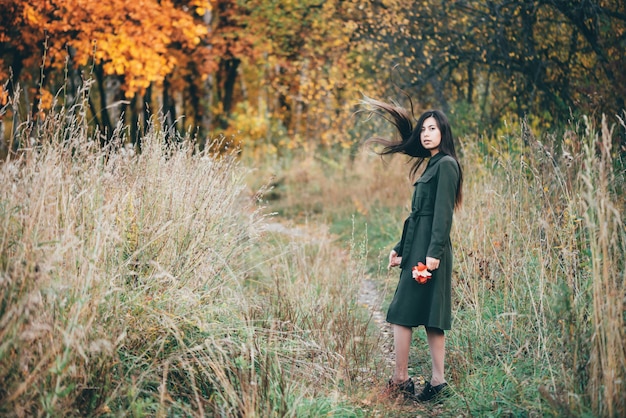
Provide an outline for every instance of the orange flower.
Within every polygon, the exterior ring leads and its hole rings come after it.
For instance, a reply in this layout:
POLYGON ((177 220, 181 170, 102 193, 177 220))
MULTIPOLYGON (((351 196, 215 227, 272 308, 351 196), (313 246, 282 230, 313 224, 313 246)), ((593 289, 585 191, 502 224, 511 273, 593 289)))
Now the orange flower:
POLYGON ((422 262, 418 262, 418 265, 413 267, 412 270, 412 274, 414 279, 420 284, 425 284, 431 277, 432 279, 432 273, 428 271, 426 266, 422 262))

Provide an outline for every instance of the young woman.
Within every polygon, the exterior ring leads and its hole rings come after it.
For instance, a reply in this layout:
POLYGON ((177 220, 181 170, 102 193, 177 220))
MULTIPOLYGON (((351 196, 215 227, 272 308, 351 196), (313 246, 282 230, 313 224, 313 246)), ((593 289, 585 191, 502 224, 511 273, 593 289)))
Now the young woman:
POLYGON ((395 353, 395 371, 387 386, 392 392, 420 402, 425 402, 445 395, 447 386, 444 374, 445 340, 445 330, 451 329, 451 294, 452 252, 450 233, 454 211, 461 204, 463 176, 455 151, 451 128, 445 115, 439 110, 430 110, 422 114, 413 129, 412 116, 405 108, 370 99, 364 102, 373 112, 381 115, 394 124, 400 135, 400 140, 394 141, 379 137, 372 138, 367 141, 383 145, 382 155, 400 153, 415 158, 410 174, 412 178, 425 161, 425 169, 415 183, 410 215, 405 221, 401 239, 390 253, 388 268, 399 266, 401 271, 398 285, 387 314, 387 321, 393 325, 395 353), (432 376, 420 394, 415 395, 413 382, 408 373, 408 360, 413 328, 420 326, 425 327, 432 365, 432 376))

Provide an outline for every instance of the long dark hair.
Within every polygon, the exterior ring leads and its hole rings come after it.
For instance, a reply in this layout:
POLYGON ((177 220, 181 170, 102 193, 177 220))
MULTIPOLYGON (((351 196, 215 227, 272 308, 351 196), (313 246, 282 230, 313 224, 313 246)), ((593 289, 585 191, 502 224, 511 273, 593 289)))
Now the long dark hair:
POLYGON ((362 102, 366 110, 382 117, 394 125, 400 136, 400 141, 395 141, 377 136, 368 139, 365 143, 374 143, 382 145, 383 149, 378 154, 383 155, 402 153, 415 159, 410 172, 411 178, 415 175, 425 159, 430 157, 430 151, 424 148, 420 139, 421 132, 424 121, 432 116, 436 121, 441 134, 440 152, 454 158, 459 168, 459 178, 455 200, 455 209, 461 205, 463 197, 462 193, 463 177, 461 166, 455 152, 454 139, 449 122, 445 114, 439 110, 429 110, 421 114, 414 128, 412 121, 413 105, 411 101, 411 111, 395 103, 387 103, 366 97, 362 102))

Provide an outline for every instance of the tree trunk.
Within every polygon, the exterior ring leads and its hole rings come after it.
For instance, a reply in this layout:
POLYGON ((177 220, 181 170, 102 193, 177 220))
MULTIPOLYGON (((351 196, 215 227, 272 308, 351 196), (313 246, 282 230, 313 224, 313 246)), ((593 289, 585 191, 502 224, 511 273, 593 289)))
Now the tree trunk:
POLYGON ((231 114, 234 94, 234 90, 238 73, 238 68, 241 61, 235 57, 220 61, 220 73, 222 74, 223 84, 221 99, 223 113, 220 118, 220 127, 225 130, 228 126, 228 119, 231 114))
POLYGON ((142 139, 147 133, 150 128, 150 122, 151 116, 150 111, 150 107, 152 99, 152 84, 146 90, 144 94, 143 99, 141 102, 142 107, 141 111, 142 117, 142 129, 140 135, 139 135, 135 144, 136 148, 139 150, 141 149, 142 139))
POLYGON ((169 78, 165 77, 163 85, 163 110, 164 114, 165 130, 171 138, 169 139, 173 139, 174 135, 177 131, 176 122, 177 117, 176 112, 176 108, 175 101, 170 93, 170 87, 169 78))
POLYGON ((139 116, 141 111, 138 107, 138 102, 143 102, 143 98, 140 100, 138 100, 139 94, 135 94, 132 99, 129 107, 131 112, 130 119, 130 138, 132 144, 137 144, 139 134, 139 127, 140 123, 139 116))
POLYGON ((108 112, 107 97, 105 86, 104 72, 101 65, 95 65, 94 70, 98 86, 100 98, 100 111, 98 112, 100 115, 100 128, 103 133, 101 133, 100 141, 100 145, 104 147, 109 143, 113 131, 110 117, 108 112))

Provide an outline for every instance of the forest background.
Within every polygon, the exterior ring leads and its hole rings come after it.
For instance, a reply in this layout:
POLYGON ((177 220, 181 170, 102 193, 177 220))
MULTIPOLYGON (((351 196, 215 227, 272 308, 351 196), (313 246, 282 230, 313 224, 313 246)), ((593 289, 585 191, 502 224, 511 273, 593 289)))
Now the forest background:
MULTIPOLYGON (((83 415, 352 416, 418 414, 623 416, 626 412, 625 274, 624 189, 626 66, 626 5, 616 1, 355 1, 246 1, 0 0, 0 155, 3 161, 0 333, 0 412, 9 415, 83 415), (362 150, 363 138, 392 131, 358 104, 364 95, 414 106, 415 113, 436 106, 450 116, 467 176, 466 204, 456 218, 455 318, 460 329, 449 337, 449 366, 456 396, 440 408, 400 405, 376 395, 387 374, 380 334, 358 298, 360 280, 369 276, 388 300, 393 281, 380 262, 397 236, 411 192, 406 165, 394 158, 386 165, 362 150), (267 230, 271 211, 283 221, 316 226, 303 243, 267 230)), ((412 359, 424 363, 423 338, 417 335, 412 359)), ((426 365, 411 371, 428 378, 426 365)))

